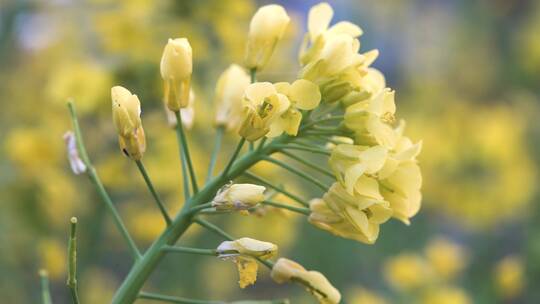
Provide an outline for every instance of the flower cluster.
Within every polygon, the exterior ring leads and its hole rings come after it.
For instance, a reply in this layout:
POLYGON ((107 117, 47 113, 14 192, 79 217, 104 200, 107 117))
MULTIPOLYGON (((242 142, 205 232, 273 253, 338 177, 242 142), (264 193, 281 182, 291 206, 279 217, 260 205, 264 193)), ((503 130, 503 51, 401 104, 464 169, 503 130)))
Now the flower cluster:
POLYGON ((303 67, 300 76, 318 84, 324 103, 339 103, 343 110, 343 122, 340 128, 344 130, 346 137, 331 138, 330 166, 337 180, 321 198, 313 199, 310 204, 311 212, 309 219, 312 224, 339 236, 373 244, 378 237, 379 225, 393 216, 409 225, 409 219, 417 213, 420 207, 421 196, 420 191, 422 178, 416 159, 421 149, 421 143, 414 144, 408 137, 404 136, 404 121, 394 127, 396 106, 394 100, 395 92, 386 87, 384 76, 379 70, 369 67, 379 53, 375 50, 362 54, 358 53, 360 45, 358 38, 363 32, 360 28, 348 22, 341 22, 329 27, 333 12, 331 7, 325 2, 313 7, 309 14, 308 29, 300 55, 300 61, 303 67))

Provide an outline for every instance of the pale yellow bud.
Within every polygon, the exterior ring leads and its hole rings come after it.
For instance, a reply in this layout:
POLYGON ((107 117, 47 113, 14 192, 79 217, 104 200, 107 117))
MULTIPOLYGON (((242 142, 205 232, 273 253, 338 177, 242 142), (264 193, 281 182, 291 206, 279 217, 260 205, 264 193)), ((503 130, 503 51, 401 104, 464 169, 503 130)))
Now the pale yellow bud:
POLYGON ((120 149, 129 157, 135 160, 140 160, 146 148, 145 137, 140 117, 141 111, 140 102, 137 96, 133 94, 128 90, 120 86, 116 86, 111 89, 113 120, 116 127, 119 138, 120 149))
MULTIPOLYGON (((190 89, 190 94, 189 99, 188 106, 180 109, 180 114, 182 122, 183 127, 189 130, 193 127, 195 120, 195 110, 194 106, 196 97, 194 91, 190 89)), ((176 114, 170 110, 169 111, 168 107, 164 104, 168 125, 174 129, 177 125, 177 121, 176 114)))
POLYGON ((252 184, 228 184, 219 190, 212 202, 212 206, 219 210, 245 210, 253 207, 264 200, 264 192, 266 187, 252 184))
POLYGON ((337 289, 331 285, 331 283, 320 272, 307 270, 299 264, 291 260, 284 258, 280 258, 274 265, 271 272, 271 276, 274 281, 281 284, 293 280, 298 281, 307 286, 308 291, 318 298, 320 304, 338 304, 341 299, 341 295, 337 289))
POLYGON ((243 119, 243 113, 242 100, 245 88, 250 84, 250 77, 243 68, 235 64, 233 64, 223 72, 219 78, 216 87, 216 98, 215 96, 216 111, 215 122, 216 126, 221 126, 225 127, 229 130, 237 130, 241 124, 243 119))
POLYGON ((167 44, 164 49, 160 65, 160 72, 165 84, 165 101, 168 108, 172 111, 178 111, 180 108, 187 107, 189 102, 190 86, 192 71, 192 49, 189 42, 186 38, 178 38, 176 39, 169 39, 167 44))
POLYGON ((241 255, 253 257, 257 257, 262 259, 266 259, 270 258, 276 254, 278 248, 275 244, 245 237, 234 241, 225 241, 220 244, 216 250, 221 258, 226 258, 241 255))
POLYGON ((284 8, 279 5, 273 4, 264 6, 258 9, 251 21, 249 30, 247 46, 246 47, 245 66, 249 69, 255 69, 260 70, 267 64, 274 50, 277 43, 281 39, 290 20, 284 8))

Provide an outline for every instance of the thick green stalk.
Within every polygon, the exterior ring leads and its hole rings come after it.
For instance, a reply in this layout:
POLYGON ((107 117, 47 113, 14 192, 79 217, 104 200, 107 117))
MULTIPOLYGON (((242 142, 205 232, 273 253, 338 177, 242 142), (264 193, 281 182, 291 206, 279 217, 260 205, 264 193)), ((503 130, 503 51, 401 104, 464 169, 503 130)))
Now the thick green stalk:
POLYGON ((164 205, 161 200, 150 179, 145 167, 144 166, 141 160, 137 160, 136 163, 139 170, 144 179, 146 184, 154 199, 167 225, 171 225, 171 219, 166 210, 164 205))
POLYGON ((181 146, 189 172, 189 174, 193 191, 194 194, 198 192, 198 188, 197 184, 196 177, 189 151, 189 149, 185 134, 183 128, 181 116, 180 111, 176 111, 175 114, 177 121, 176 130, 177 132, 177 136, 181 146))
POLYGON ((327 151, 321 149, 311 148, 301 146, 289 145, 279 145, 278 148, 284 149, 297 150, 315 153, 317 154, 321 154, 325 155, 330 156, 331 152, 327 151))
POLYGON ((264 159, 265 160, 272 163, 277 165, 292 173, 293 173, 317 186, 325 192, 326 192, 329 187, 319 181, 308 174, 305 173, 300 170, 293 167, 287 164, 276 159, 272 158, 268 156, 265 156, 264 159))
POLYGON ((52 299, 50 293, 50 288, 49 283, 48 274, 46 270, 43 269, 39 271, 41 290, 41 303, 44 304, 52 304, 52 299))
POLYGON ((135 260, 139 259, 141 255, 123 222, 110 197, 106 191, 99 177, 88 156, 82 137, 74 106, 72 102, 68 102, 68 106, 72 121, 77 144, 77 149, 82 160, 85 164, 87 168, 87 172, 92 182, 96 187, 99 194, 113 217, 114 222, 121 234, 128 244, 131 253, 135 260))
POLYGON ((214 148, 211 156, 208 170, 206 182, 207 182, 212 178, 214 169, 221 146, 221 144, 223 136, 225 129, 223 126, 217 127, 216 134, 214 148))
POLYGON ((79 304, 79 300, 77 283, 76 274, 76 265, 77 243, 76 231, 77 221, 77 217, 72 217, 70 221, 70 235, 68 243, 68 277, 66 283, 70 291, 72 298, 72 302, 75 304, 79 304))

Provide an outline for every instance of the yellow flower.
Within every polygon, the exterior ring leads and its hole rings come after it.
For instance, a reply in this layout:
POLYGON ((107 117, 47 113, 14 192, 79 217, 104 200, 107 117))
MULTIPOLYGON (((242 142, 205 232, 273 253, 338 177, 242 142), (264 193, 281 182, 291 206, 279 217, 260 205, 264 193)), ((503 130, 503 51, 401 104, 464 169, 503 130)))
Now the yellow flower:
MULTIPOLYGON (((386 86, 386 81, 384 75, 378 70, 374 68, 366 68, 365 73, 359 82, 357 90, 351 92, 343 98, 341 100, 343 104, 347 107, 351 105, 365 100, 374 96, 382 91, 386 86)), ((364 55, 369 56, 368 53, 373 54, 378 54, 378 50, 374 50, 367 53, 364 55)))
POLYGON ((219 257, 224 258, 234 257, 240 255, 248 256, 253 257, 257 257, 263 259, 267 259, 272 257, 276 254, 278 247, 274 244, 269 242, 265 242, 245 237, 232 241, 224 241, 218 246, 216 250, 219 255, 219 257))
POLYGON ((466 257, 462 247, 444 238, 438 238, 431 241, 427 246, 425 250, 425 254, 428 262, 436 273, 438 275, 444 279, 449 280, 455 277, 464 267, 466 257))
POLYGON ((176 39, 169 39, 167 44, 164 49, 160 65, 161 76, 164 81, 165 101, 168 108, 174 112, 178 111, 182 108, 187 107, 189 102, 190 86, 192 71, 192 49, 189 41, 185 38, 178 38, 176 39))
POLYGON ((245 89, 250 83, 250 78, 243 68, 235 64, 232 64, 222 73, 217 82, 216 87, 216 94, 215 98, 216 110, 215 122, 216 126, 223 126, 227 128, 227 130, 237 130, 242 122, 243 117, 242 106, 242 99, 245 89))
POLYGON ((525 273, 524 266, 522 261, 519 257, 515 256, 508 256, 503 259, 496 265, 495 272, 495 277, 497 288, 501 295, 505 298, 513 298, 519 295, 523 290, 525 283, 525 273))
POLYGON ((113 120, 116 127, 119 138, 120 149, 129 157, 135 160, 140 160, 146 148, 145 136, 140 117, 141 111, 140 102, 137 96, 121 86, 116 86, 111 89, 113 120))
POLYGON ((351 304, 387 304, 388 302, 386 299, 379 294, 375 292, 362 287, 361 288, 357 288, 347 297, 351 299, 351 304))
POLYGON ((390 285, 397 289, 405 291, 418 288, 422 286, 430 280, 430 270, 424 259, 416 254, 408 253, 404 253, 387 260, 384 266, 384 274, 386 279, 390 285))
POLYGON ((253 207, 264 200, 264 192, 266 187, 252 184, 229 184, 226 185, 218 191, 212 202, 212 206, 219 210, 245 210, 253 207))
POLYGON ((357 143, 370 145, 374 144, 378 144, 390 149, 394 147, 398 138, 396 132, 389 124, 395 121, 394 115, 396 109, 394 99, 394 92, 387 88, 368 100, 357 103, 347 107, 345 115, 345 126, 355 132, 355 139, 357 143))
POLYGON ((310 207, 311 213, 308 220, 312 224, 319 228, 341 237, 352 239, 369 244, 373 244, 377 239, 379 232, 379 225, 387 221, 392 216, 392 211, 389 207, 389 203, 385 201, 379 192, 377 181, 371 177, 361 176, 358 181, 358 186, 351 196, 340 183, 334 183, 324 195, 322 199, 313 199, 310 203, 310 207))
POLYGON ((401 135, 405 125, 402 123, 396 134, 401 137, 397 142, 394 149, 390 152, 383 167, 378 173, 379 182, 381 186, 381 193, 390 204, 394 212, 393 216, 408 225, 410 223, 409 219, 415 215, 420 210, 422 196, 420 191, 422 183, 422 176, 417 162, 415 157, 421 152, 422 142, 413 144, 409 138, 401 135))
POLYGON ((278 92, 274 86, 268 82, 253 83, 246 88, 243 101, 244 105, 245 116, 239 131, 239 135, 250 141, 254 141, 266 135, 270 130, 270 126, 283 114, 289 109, 290 103, 289 99, 284 95, 278 92))
POLYGON ((290 102, 290 106, 288 110, 276 119, 276 121, 270 125, 270 130, 267 136, 270 137, 275 137, 280 135, 284 132, 295 137, 296 135, 302 119, 302 113, 298 110, 311 110, 315 108, 320 104, 321 96, 318 86, 310 81, 302 79, 300 79, 290 84, 286 82, 281 82, 274 84, 275 87, 278 93, 286 95, 290 102))
POLYGON ((274 281, 280 284, 292 281, 298 281, 307 286, 307 290, 315 296, 316 296, 320 303, 325 304, 335 304, 339 303, 341 299, 341 295, 337 289, 331 285, 331 284, 320 272, 307 270, 299 264, 291 260, 284 258, 280 258, 274 265, 271 272, 271 276, 274 281))
POLYGON ((338 144, 332 152, 329 160, 330 166, 335 174, 337 179, 346 189, 349 194, 352 194, 358 180, 361 176, 367 174, 372 175, 381 170, 387 158, 388 152, 384 147, 380 146, 371 147, 346 144, 338 144))
POLYGON ((39 243, 38 249, 43 267, 49 272, 49 275, 52 280, 56 280, 64 276, 66 269, 66 247, 60 242, 54 239, 45 239, 39 243))
POLYGON ((74 133, 71 131, 67 131, 63 137, 66 145, 66 149, 70 166, 73 172, 77 175, 86 172, 86 165, 81 159, 78 152, 77 147, 76 139, 74 133))
POLYGON ((246 48, 245 65, 248 69, 252 69, 261 70, 268 62, 278 42, 282 37, 286 28, 289 23, 290 19, 283 6, 273 4, 260 7, 251 20, 246 48))
POLYGON ((233 241, 225 241, 220 244, 216 250, 219 258, 226 259, 231 259, 237 266, 239 274, 239 286, 242 288, 255 283, 257 276, 258 265, 256 260, 253 258, 268 259, 275 255, 277 251, 277 246, 274 244, 249 238, 243 238, 233 241))
POLYGON ((453 287, 441 287, 430 290, 424 295, 422 299, 421 304, 469 304, 473 302, 469 297, 464 290, 453 287))
POLYGON ((346 21, 339 22, 331 27, 329 27, 334 12, 331 6, 327 3, 323 2, 311 8, 308 15, 308 32, 305 37, 300 52, 300 58, 303 65, 304 65, 313 60, 313 59, 321 50, 324 46, 327 40, 341 34, 354 38, 361 36, 363 32, 358 26, 346 21), (309 41, 312 47, 307 51, 307 45, 309 41))

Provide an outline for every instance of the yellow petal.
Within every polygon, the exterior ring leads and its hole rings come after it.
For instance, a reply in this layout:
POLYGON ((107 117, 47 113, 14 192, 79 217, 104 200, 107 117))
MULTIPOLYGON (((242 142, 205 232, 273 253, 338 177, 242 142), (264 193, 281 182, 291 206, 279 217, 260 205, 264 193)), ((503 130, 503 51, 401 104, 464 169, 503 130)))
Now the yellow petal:
POLYGON ((363 33, 362 29, 356 25, 350 22, 346 21, 342 21, 337 23, 328 29, 327 33, 330 35, 346 34, 354 38, 361 36, 363 33))
POLYGON ((291 85, 287 82, 277 82, 279 83, 274 83, 274 86, 277 92, 284 95, 288 96, 290 91, 291 85))
POLYGON ((240 288, 244 288, 255 283, 257 278, 258 265, 256 261, 250 258, 237 258, 235 262, 236 262, 237 267, 239 274, 239 281, 238 281, 240 288))
POLYGON ((295 102, 296 107, 303 110, 310 110, 315 108, 319 105, 321 98, 321 94, 317 85, 310 81, 303 79, 299 79, 294 82, 291 86, 289 96, 292 101, 295 102))
POLYGON ((328 3, 324 2, 319 4, 312 7, 309 12, 308 17, 308 29, 312 41, 314 40, 327 29, 330 23, 333 16, 333 9, 328 3))
POLYGON ((273 85, 269 82, 258 82, 249 85, 245 91, 245 97, 250 101, 258 105, 263 103, 264 99, 276 93, 276 90, 273 85))

